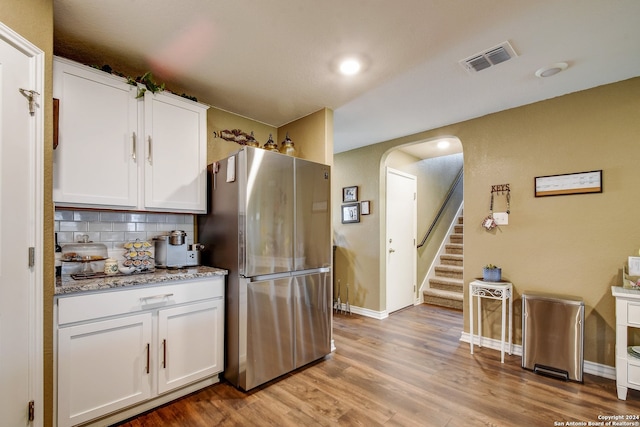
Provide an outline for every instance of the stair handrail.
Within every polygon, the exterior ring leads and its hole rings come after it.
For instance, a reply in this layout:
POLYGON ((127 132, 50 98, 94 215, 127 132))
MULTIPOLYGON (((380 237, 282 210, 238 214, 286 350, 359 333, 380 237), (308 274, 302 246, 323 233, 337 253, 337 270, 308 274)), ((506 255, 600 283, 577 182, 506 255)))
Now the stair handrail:
POLYGON ((443 212, 452 196, 455 189, 459 183, 462 178, 463 174, 463 167, 461 167, 444 200, 440 208, 431 224, 429 228, 425 234, 420 244, 417 245, 417 249, 421 248, 426 242, 429 236, 433 230, 436 224, 442 215, 443 212))

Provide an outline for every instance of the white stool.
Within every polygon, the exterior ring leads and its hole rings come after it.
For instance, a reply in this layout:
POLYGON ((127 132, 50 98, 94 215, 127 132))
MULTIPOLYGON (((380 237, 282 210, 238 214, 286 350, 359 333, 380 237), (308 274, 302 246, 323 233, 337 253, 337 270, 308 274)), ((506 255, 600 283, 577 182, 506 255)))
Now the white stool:
POLYGON ((506 304, 508 299, 509 308, 508 325, 509 330, 508 345, 508 353, 512 355, 512 284, 508 282, 488 282, 480 280, 475 280, 469 283, 470 335, 470 351, 473 355, 474 339, 474 319, 473 296, 476 296, 477 300, 478 332, 478 344, 481 348, 482 331, 481 298, 497 299, 502 301, 502 313, 501 318, 502 322, 501 337, 501 362, 504 363, 505 328, 506 314, 506 304))

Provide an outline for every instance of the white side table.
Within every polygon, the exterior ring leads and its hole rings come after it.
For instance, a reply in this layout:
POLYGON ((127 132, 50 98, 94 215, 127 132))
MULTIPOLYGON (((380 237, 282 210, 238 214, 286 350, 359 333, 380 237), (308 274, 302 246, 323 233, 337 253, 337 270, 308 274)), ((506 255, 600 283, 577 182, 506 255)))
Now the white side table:
POLYGON ((512 355, 512 283, 506 282, 488 282, 480 280, 473 280, 469 285, 470 333, 470 351, 473 355, 474 339, 474 316, 473 297, 477 297, 478 335, 478 344, 481 348, 482 331, 481 298, 497 299, 502 301, 502 313, 501 318, 502 322, 501 337, 501 362, 504 363, 505 329, 507 299, 509 304, 508 327, 509 334, 508 341, 508 352, 512 355))
POLYGON ((628 330, 631 328, 636 329, 640 328, 640 290, 613 286, 611 288, 613 296, 616 298, 616 347, 615 351, 616 355, 615 359, 617 394, 619 400, 626 400, 628 388, 636 390, 640 390, 640 357, 631 349, 635 349, 634 342, 628 343, 628 330), (631 344, 631 348, 627 347, 631 344))

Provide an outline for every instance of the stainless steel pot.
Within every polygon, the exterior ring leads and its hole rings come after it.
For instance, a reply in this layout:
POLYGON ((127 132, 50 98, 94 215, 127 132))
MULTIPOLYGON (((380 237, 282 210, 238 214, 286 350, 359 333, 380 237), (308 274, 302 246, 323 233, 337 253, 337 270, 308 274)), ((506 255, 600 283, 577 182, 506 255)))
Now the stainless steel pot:
POLYGON ((186 232, 182 230, 174 230, 169 233, 169 243, 172 245, 181 245, 185 244, 186 236, 186 232))

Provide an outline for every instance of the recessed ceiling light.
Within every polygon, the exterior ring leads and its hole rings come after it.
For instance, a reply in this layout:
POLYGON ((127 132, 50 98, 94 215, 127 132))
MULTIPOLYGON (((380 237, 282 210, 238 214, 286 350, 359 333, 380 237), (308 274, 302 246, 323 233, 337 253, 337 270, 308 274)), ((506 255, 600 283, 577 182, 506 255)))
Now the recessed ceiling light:
POLYGON ((358 73, 361 69, 362 65, 361 65, 360 61, 354 58, 349 58, 340 62, 339 66, 339 70, 341 74, 346 75, 354 75, 358 73))
POLYGON ((450 143, 448 140, 441 140, 437 143, 437 147, 442 150, 443 150, 449 147, 450 143))
POLYGON ((538 69, 535 73, 536 77, 544 78, 552 76, 564 70, 568 67, 568 63, 562 62, 561 63, 557 63, 550 66, 538 69))

